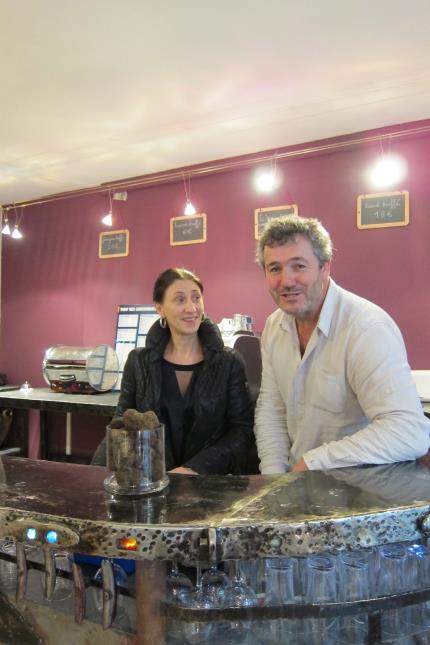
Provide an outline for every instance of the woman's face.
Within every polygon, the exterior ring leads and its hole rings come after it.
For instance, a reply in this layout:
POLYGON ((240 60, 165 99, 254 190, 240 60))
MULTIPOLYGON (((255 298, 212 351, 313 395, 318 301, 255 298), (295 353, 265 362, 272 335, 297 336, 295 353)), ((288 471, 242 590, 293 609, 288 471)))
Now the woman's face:
POLYGON ((162 303, 155 303, 156 310, 161 317, 166 319, 171 332, 181 335, 195 334, 200 326, 202 315, 204 311, 204 306, 202 294, 199 287, 194 281, 178 279, 173 282, 165 291, 164 298, 162 303))

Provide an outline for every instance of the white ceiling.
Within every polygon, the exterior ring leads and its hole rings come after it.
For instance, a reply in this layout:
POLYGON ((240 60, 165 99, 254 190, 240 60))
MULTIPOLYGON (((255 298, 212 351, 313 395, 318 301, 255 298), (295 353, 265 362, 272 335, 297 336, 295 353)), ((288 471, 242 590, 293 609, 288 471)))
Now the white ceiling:
POLYGON ((99 183, 367 129, 430 117, 430 0, 264 0, 9 0, 0 0, 1 45, 0 68, 0 203, 19 202, 54 193, 93 186, 99 183))

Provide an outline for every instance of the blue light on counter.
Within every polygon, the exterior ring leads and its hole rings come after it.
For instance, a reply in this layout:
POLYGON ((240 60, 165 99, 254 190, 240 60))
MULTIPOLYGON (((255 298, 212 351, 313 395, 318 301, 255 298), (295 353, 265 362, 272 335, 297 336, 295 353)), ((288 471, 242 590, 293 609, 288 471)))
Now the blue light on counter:
POLYGON ((27 529, 26 534, 26 538, 29 540, 35 540, 37 537, 37 532, 35 528, 30 527, 30 528, 27 529))
POLYGON ((46 542, 48 542, 50 544, 56 544, 58 540, 58 534, 57 532, 53 530, 49 530, 46 534, 45 539, 46 537, 46 542))

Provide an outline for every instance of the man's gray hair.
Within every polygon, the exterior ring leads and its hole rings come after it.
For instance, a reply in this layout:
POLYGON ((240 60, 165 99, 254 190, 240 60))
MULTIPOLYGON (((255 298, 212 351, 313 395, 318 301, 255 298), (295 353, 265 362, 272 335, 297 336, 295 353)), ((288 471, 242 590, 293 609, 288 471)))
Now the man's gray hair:
POLYGON ((265 246, 272 247, 280 246, 295 240, 300 235, 306 237, 311 244, 314 252, 321 266, 332 258, 332 242, 329 234, 319 220, 311 218, 304 218, 297 215, 290 215, 272 220, 266 225, 257 244, 256 259, 264 269, 264 260, 263 255, 265 246))

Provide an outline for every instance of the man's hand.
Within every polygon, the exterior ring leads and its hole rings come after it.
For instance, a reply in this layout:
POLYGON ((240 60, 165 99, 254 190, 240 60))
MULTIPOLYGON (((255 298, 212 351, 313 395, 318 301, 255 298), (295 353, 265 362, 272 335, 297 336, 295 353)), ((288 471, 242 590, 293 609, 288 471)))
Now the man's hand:
POLYGON ((300 472, 307 471, 309 470, 303 458, 301 458, 295 465, 292 469, 291 472, 300 472))
POLYGON ((174 469, 173 469, 167 472, 174 474, 196 475, 198 475, 198 473, 189 468, 183 467, 178 467, 174 469))

